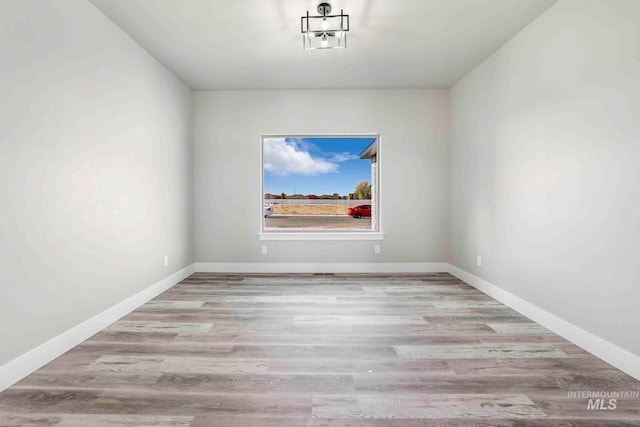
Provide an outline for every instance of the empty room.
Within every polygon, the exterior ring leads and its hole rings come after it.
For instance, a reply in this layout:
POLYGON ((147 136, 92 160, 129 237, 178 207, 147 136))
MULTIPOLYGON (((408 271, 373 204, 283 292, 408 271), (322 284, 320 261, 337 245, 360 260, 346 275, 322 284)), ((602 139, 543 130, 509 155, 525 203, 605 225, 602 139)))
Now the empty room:
POLYGON ((640 426, 640 0, 0 0, 0 426, 349 427, 489 426, 640 426))

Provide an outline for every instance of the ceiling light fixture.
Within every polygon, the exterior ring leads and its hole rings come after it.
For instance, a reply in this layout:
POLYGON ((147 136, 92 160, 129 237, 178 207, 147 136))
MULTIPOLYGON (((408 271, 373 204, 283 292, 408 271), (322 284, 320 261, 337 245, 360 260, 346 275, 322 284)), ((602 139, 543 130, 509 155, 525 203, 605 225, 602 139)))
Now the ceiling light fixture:
POLYGON ((349 31, 349 15, 345 15, 342 9, 339 15, 330 15, 332 6, 328 3, 320 3, 317 8, 319 16, 310 16, 308 10, 306 16, 301 16, 301 30, 303 38, 303 48, 307 50, 324 49, 341 49, 346 48, 346 32, 349 31))

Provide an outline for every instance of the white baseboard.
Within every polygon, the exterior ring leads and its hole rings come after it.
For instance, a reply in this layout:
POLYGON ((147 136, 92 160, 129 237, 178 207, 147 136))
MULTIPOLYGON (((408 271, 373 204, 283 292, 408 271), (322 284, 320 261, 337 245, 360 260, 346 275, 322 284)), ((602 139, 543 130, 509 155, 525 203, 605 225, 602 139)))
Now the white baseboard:
POLYGON ((449 263, 195 263, 195 272, 216 273, 220 272, 251 273, 418 273, 441 272, 448 272, 449 268, 449 263))
POLYGON ((599 358, 635 378, 640 380, 640 357, 573 324, 491 283, 453 265, 449 264, 449 272, 453 275, 479 290, 513 309, 594 355, 599 358))
POLYGON ((161 280, 147 288, 55 337, 22 355, 0 366, 0 392, 11 386, 22 379, 84 341, 138 307, 142 305, 190 275, 194 272, 194 264, 191 265, 161 280))

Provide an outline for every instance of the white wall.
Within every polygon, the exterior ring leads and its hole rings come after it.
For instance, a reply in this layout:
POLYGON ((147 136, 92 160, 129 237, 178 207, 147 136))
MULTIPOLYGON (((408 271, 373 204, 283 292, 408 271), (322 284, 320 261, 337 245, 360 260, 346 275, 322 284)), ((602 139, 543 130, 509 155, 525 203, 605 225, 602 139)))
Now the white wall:
POLYGON ((448 223, 447 156, 449 121, 449 93, 441 90, 306 90, 302 91, 225 91, 195 92, 194 97, 194 160, 196 261, 210 263, 333 263, 378 262, 445 262, 448 223), (260 151, 261 135, 265 133, 366 133, 381 134, 381 209, 383 242, 259 241, 257 235, 260 230, 260 151), (373 243, 382 245, 382 254, 374 254, 373 243), (263 256, 260 250, 264 243, 270 252, 263 256))
POLYGON ((451 205, 451 263, 635 354, 640 354, 640 145, 640 2, 636 0, 561 0, 452 88, 451 205), (483 266, 475 266, 476 254, 483 255, 483 266))
POLYGON ((85 0, 1 0, 0 9, 0 365, 16 357, 193 262, 192 197, 191 91, 85 0), (164 254, 169 255, 169 267, 162 266, 164 254))

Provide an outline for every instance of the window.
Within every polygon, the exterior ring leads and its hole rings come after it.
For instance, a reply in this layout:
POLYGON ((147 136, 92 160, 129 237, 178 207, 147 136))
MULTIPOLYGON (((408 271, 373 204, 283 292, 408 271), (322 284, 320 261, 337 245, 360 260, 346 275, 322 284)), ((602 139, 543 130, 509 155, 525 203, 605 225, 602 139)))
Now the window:
POLYGON ((262 137, 261 238, 282 240, 303 238, 328 239, 381 239, 379 207, 379 177, 380 137, 374 133, 354 135, 266 135, 262 137))

